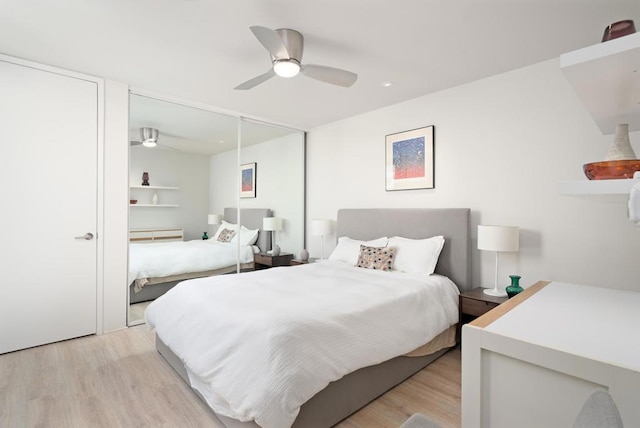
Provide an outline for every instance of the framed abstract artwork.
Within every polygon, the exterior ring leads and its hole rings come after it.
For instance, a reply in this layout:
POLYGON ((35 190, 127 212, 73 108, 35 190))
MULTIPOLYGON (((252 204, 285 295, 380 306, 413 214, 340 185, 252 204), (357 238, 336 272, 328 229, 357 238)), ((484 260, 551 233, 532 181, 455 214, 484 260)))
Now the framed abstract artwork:
POLYGON ((421 128, 388 135, 385 138, 385 147, 386 191, 418 189, 434 189, 434 125, 421 128))
POLYGON ((243 164, 240 169, 241 175, 241 183, 240 198, 256 198, 256 181, 257 163, 249 163, 247 164, 243 164))

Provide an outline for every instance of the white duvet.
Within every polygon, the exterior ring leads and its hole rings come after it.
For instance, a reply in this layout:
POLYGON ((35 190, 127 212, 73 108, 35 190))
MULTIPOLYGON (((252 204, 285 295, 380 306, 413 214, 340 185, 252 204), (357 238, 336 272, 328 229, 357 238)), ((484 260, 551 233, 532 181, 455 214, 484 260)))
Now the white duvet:
POLYGON ((242 421, 253 420, 263 428, 290 427, 303 404, 330 383, 357 369, 379 363, 409 352, 429 341, 458 320, 458 289, 448 278, 436 275, 422 276, 357 268, 337 260, 317 263, 184 281, 149 305, 145 313, 147 323, 184 363, 192 386, 202 395, 215 412, 242 421))
MULTIPOLYGON (((129 247, 129 265, 128 284, 132 283, 135 279, 157 277, 163 277, 173 275, 217 269, 236 264, 237 243, 225 243, 209 239, 211 240, 202 240, 178 241, 155 243, 132 243, 129 247)), ((253 261, 253 247, 244 245, 240 250, 240 263, 247 263, 253 261)))

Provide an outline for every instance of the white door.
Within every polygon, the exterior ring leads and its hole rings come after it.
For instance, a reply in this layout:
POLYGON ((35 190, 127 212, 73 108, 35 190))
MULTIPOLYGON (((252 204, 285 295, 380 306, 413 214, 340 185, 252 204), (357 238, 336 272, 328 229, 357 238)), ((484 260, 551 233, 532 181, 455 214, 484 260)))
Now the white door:
POLYGON ((91 82, 0 60, 0 226, 0 353, 96 333, 97 253, 96 235, 97 225, 97 145, 98 119, 97 82, 91 82))

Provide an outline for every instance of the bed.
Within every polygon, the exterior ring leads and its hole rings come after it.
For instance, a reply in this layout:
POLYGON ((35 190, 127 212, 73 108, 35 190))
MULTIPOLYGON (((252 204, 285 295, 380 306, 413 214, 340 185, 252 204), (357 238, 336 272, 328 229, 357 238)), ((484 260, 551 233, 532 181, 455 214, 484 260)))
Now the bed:
MULTIPOLYGON (((223 243, 214 239, 152 243, 131 243, 130 248, 128 281, 130 292, 130 303, 133 304, 156 299, 183 280, 217 275, 235 272, 239 267, 241 271, 254 269, 253 254, 258 251, 267 251, 270 247, 271 239, 270 234, 262 232, 263 218, 272 216, 271 210, 254 208, 241 210, 241 223, 244 228, 259 231, 257 240, 254 245, 238 247, 237 242, 223 243)), ((224 208, 224 222, 238 224, 237 208, 224 208)))
MULTIPOLYGON (((185 282, 149 307, 145 315, 150 326, 156 327, 156 348, 165 359, 213 410, 217 418, 230 428, 249 427, 263 426, 330 427, 432 362, 455 344, 455 325, 457 321, 457 292, 469 289, 469 209, 352 209, 338 211, 337 235, 367 241, 383 236, 422 239, 442 234, 445 241, 432 277, 455 288, 455 293, 439 288, 437 292, 445 296, 448 306, 442 308, 419 295, 410 294, 427 288, 416 277, 382 276, 399 274, 355 268, 333 260, 304 266, 275 268, 262 272, 246 273, 230 278, 199 279, 185 282), (221 346, 192 340, 190 334, 200 331, 200 327, 186 328, 178 339, 191 343, 185 348, 176 343, 175 333, 165 329, 164 324, 179 325, 180 314, 172 314, 167 305, 188 297, 198 288, 216 294, 216 287, 246 287, 245 302, 222 301, 214 312, 223 312, 222 325, 232 319, 233 313, 246 310, 240 323, 247 345, 260 343, 261 337, 270 336, 273 332, 255 332, 248 321, 257 318, 262 326, 263 306, 274 306, 279 317, 289 324, 286 316, 291 309, 286 303, 295 294, 309 293, 309 301, 316 302, 327 314, 338 312, 339 318, 360 320, 360 313, 370 312, 374 317, 348 328, 322 336, 322 341, 312 335, 305 337, 307 330, 295 330, 286 334, 286 341, 293 343, 293 353, 274 359, 275 372, 289 373, 285 368, 311 359, 312 368, 301 369, 303 382, 292 377, 280 381, 283 394, 291 394, 294 404, 284 409, 283 414, 254 416, 251 409, 238 413, 238 406, 230 413, 207 391, 233 372, 220 371, 225 367, 237 366, 236 359, 224 359, 224 364, 208 368, 207 378, 192 355, 202 355, 227 349, 227 334, 218 336, 221 346), (327 303, 324 295, 316 290, 341 275, 351 275, 357 271, 356 275, 366 275, 371 287, 363 294, 361 289, 348 287, 351 297, 327 303), (317 379, 315 371, 321 372, 324 361, 314 361, 312 355, 339 343, 347 342, 347 354, 353 348, 357 363, 338 357, 325 363, 335 371, 333 380, 317 379), (378 289, 394 287, 394 299, 379 300, 384 304, 370 304, 363 310, 341 313, 341 303, 361 294, 362 300, 376 302, 378 289), (388 324, 382 315, 400 313, 397 324, 403 324, 402 339, 377 345, 377 330, 385 330, 388 324), (426 327, 436 312, 451 313, 456 313, 428 334, 414 331, 405 325, 414 324, 426 327), (284 302, 279 306, 278 299, 269 300, 266 289, 286 287, 287 275, 300 282, 297 293, 290 288, 281 289, 280 299, 284 302), (416 318, 409 323, 403 323, 400 319, 415 311, 416 318), (399 311, 395 299, 404 302, 399 311), (309 341, 318 345, 317 349, 308 346, 309 341)), ((235 376, 232 383, 230 403, 239 392, 241 398, 254 396, 258 388, 252 377, 252 370, 247 369, 246 376, 235 376), (241 386, 248 381, 250 386, 241 386)), ((271 397, 258 395, 255 399, 268 409, 286 407, 271 397)), ((314 329, 331 328, 335 321, 318 318, 313 324, 314 329)), ((319 317, 317 306, 303 306, 301 310, 311 317, 319 317)), ((262 371, 261 352, 254 352, 255 366, 262 371)), ((335 287, 325 294, 339 292, 335 287)), ((228 324, 229 331, 238 326, 228 324)), ((226 295, 218 294, 218 298, 227 299, 226 295)))

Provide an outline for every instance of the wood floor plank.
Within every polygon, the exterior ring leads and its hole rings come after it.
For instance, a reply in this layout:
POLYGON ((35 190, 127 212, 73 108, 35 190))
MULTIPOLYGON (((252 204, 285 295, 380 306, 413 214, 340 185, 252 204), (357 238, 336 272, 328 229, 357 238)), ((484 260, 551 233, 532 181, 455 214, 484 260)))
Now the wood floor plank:
MULTIPOLYGON (((0 426, 20 428, 49 427, 79 428, 90 427, 203 427, 224 428, 207 407, 170 367, 155 350, 155 334, 144 325, 134 327, 100 336, 90 336, 0 355, 0 426)), ((461 377, 459 348, 454 348, 429 366, 391 390, 336 426, 338 428, 396 428, 415 412, 423 413, 444 428, 460 427, 460 385, 461 377)))

